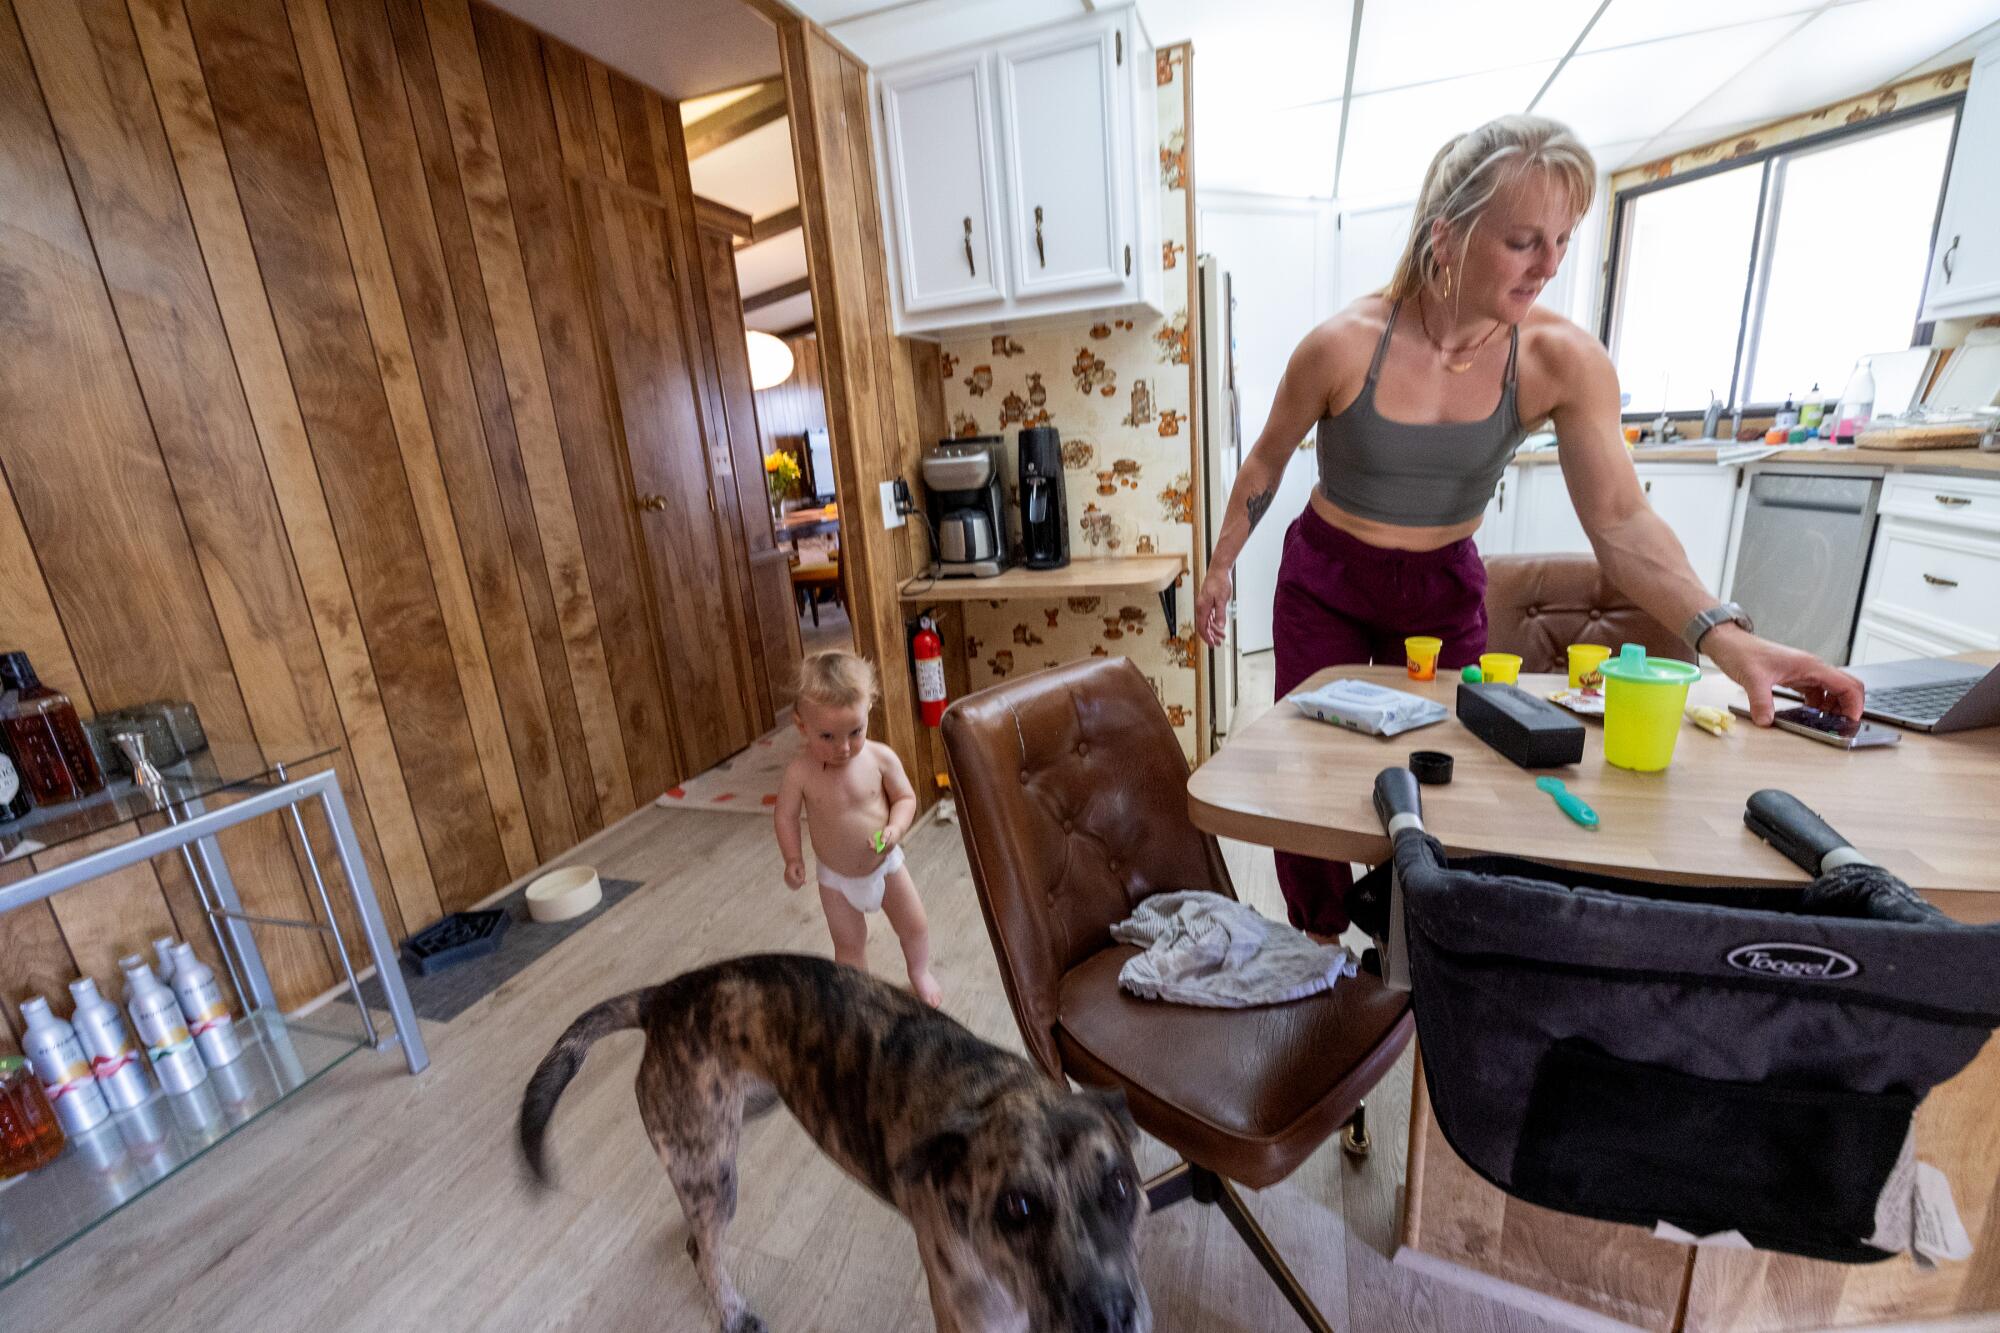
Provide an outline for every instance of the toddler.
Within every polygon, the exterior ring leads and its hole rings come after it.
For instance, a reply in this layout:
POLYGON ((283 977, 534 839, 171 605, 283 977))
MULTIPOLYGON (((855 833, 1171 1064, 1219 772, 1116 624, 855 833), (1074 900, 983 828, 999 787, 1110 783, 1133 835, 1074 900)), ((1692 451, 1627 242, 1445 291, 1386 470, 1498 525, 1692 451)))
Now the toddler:
POLYGON ((775 809, 776 837, 785 861, 784 881, 792 891, 804 886, 808 874, 801 854, 800 817, 802 803, 810 827, 818 887, 837 962, 866 970, 867 914, 882 909, 900 940, 913 991, 930 1006, 942 1003, 942 991, 930 970, 927 918, 905 864, 900 844, 916 814, 916 795, 894 750, 866 737, 869 710, 878 692, 874 669, 867 661, 849 653, 829 650, 804 660, 794 718, 805 743, 784 774, 775 809))

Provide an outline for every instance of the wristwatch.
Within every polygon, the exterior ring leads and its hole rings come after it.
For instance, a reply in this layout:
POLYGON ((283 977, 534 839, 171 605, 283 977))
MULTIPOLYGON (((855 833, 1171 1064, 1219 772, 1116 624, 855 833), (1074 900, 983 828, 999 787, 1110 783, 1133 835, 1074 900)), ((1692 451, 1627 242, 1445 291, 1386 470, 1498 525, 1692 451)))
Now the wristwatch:
POLYGON ((1683 630, 1683 639, 1698 652, 1703 638, 1708 631, 1723 623, 1733 621, 1741 625, 1746 631, 1754 632, 1754 624, 1748 613, 1736 602, 1725 602, 1694 615, 1683 630))

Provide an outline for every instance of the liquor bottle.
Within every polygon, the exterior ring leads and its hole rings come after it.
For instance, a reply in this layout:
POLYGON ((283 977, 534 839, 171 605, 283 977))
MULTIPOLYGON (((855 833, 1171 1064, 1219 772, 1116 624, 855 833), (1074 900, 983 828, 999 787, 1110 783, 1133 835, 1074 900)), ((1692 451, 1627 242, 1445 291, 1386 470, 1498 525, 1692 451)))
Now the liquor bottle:
POLYGON ((22 1035, 22 1049, 30 1060, 65 1131, 73 1135, 92 1129, 110 1116, 109 1107, 92 1074, 92 1067, 71 1024, 53 1014, 46 999, 38 995, 21 1003, 21 1012, 27 1026, 22 1035))
POLYGON ((40 1082, 26 1058, 11 1055, 0 1057, 0 1180, 37 1169, 60 1156, 66 1139, 40 1082))
POLYGON ((231 1012, 211 968, 196 955, 191 943, 183 942, 173 947, 174 967, 172 986, 204 1062, 212 1068, 228 1064, 242 1055, 242 1046, 234 1030, 231 1012))
POLYGON ((29 790, 39 804, 53 804, 78 799, 103 789, 106 782, 91 750, 76 711, 68 697, 41 684, 24 651, 0 653, 0 688, 7 690, 0 698, 0 733, 5 734, 29 790))
POLYGON ((4 732, 0 732, 0 827, 8 824, 26 815, 34 806, 17 764, 6 741, 4 732))

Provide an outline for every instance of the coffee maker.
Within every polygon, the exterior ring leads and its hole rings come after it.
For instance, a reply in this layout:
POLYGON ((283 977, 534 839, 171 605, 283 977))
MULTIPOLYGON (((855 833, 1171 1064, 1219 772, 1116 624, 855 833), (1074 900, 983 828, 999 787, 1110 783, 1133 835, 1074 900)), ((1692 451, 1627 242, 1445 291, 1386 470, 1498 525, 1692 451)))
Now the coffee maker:
POLYGON ((921 460, 921 474, 926 489, 927 509, 934 523, 940 577, 995 577, 1009 565, 1002 476, 1003 439, 997 435, 942 441, 921 460))
POLYGON ((1051 426, 1024 428, 1019 434, 1019 489, 1025 566, 1030 569, 1057 569, 1069 564, 1069 539, 1061 444, 1058 432, 1051 426))

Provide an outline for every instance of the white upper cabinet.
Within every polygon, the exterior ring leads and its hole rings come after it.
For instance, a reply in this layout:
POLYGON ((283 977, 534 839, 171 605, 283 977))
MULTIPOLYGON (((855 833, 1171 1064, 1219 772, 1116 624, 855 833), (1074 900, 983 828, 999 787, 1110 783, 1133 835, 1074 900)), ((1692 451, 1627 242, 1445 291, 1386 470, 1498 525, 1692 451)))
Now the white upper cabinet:
POLYGON ((1927 320, 1989 314, 2000 310, 2000 40, 1985 47, 1976 58, 1958 129, 1922 315, 1927 320))
POLYGON ((1003 123, 1009 128, 1006 169, 1016 188, 1010 192, 1012 256, 1020 295, 1033 296, 1120 284, 1120 245, 1126 243, 1120 215, 1128 206, 1118 187, 1118 159, 1123 152, 1117 109, 1114 39, 1123 33, 1106 29, 1065 30, 1010 44, 995 53, 1003 123))
POLYGON ((887 174, 894 197, 907 202, 893 232, 902 280, 903 308, 911 313, 1000 303, 1007 297, 1002 264, 997 159, 987 61, 977 56, 961 56, 912 68, 881 80, 887 174))
POLYGON ((1134 8, 1106 9, 996 43, 877 71, 882 204, 894 278, 897 333, 922 333, 1137 306, 1162 308, 1157 88, 1152 47, 1134 8))

